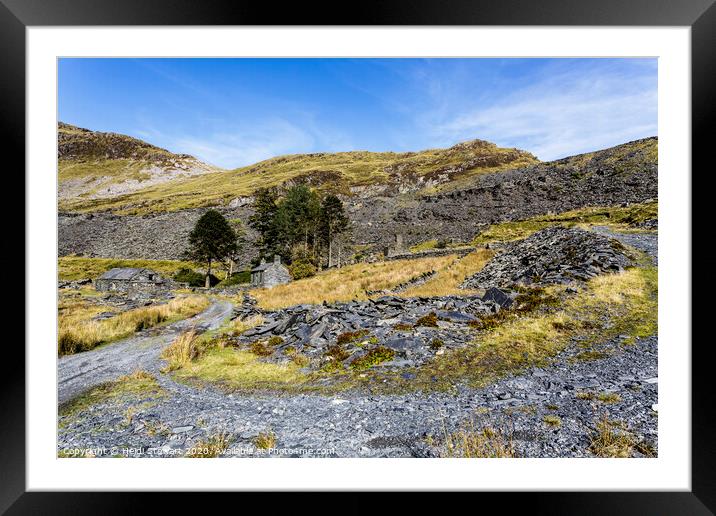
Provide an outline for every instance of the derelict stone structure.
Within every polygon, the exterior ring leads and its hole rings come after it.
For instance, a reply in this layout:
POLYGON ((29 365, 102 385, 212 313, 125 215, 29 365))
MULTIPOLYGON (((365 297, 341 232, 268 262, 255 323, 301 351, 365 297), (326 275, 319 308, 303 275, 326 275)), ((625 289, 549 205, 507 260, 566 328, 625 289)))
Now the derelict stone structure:
POLYGON ((156 272, 150 269, 142 268, 113 268, 103 274, 94 282, 96 290, 107 292, 121 292, 129 295, 148 296, 162 292, 169 288, 169 282, 156 272))
POLYGON ((251 283, 252 287, 270 288, 277 285, 287 283, 291 281, 291 277, 287 267, 281 263, 281 259, 279 255, 275 255, 273 263, 268 263, 263 259, 261 264, 251 270, 251 283))

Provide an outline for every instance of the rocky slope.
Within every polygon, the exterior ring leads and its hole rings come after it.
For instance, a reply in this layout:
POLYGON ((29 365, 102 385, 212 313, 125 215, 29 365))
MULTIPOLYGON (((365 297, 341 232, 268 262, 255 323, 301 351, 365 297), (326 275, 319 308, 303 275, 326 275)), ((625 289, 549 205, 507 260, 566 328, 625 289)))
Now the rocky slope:
POLYGON ((203 163, 192 156, 184 154, 175 154, 135 138, 115 133, 97 132, 60 122, 58 126, 58 170, 59 186, 58 195, 61 202, 79 198, 86 199, 108 198, 176 180, 217 171, 215 167, 203 163))
MULTIPOLYGON (((367 186, 352 195, 343 195, 347 213, 353 224, 349 245, 380 251, 391 244, 395 233, 402 233, 407 246, 436 238, 466 241, 472 239, 482 228, 491 223, 565 211, 586 206, 607 206, 658 198, 657 138, 648 138, 596 152, 516 169, 459 177, 442 184, 443 191, 437 193, 389 191, 378 183, 374 192, 367 186)), ((185 248, 188 233, 206 208, 196 208, 156 214, 138 215, 119 215, 108 213, 59 213, 59 255, 78 254, 93 256, 127 258, 179 258, 185 248)), ((252 212, 251 197, 237 198, 220 209, 228 218, 237 218, 245 221, 252 212)), ((245 262, 254 256, 249 245, 244 256, 245 262)), ((213 175, 191 181, 208 180, 213 175)))

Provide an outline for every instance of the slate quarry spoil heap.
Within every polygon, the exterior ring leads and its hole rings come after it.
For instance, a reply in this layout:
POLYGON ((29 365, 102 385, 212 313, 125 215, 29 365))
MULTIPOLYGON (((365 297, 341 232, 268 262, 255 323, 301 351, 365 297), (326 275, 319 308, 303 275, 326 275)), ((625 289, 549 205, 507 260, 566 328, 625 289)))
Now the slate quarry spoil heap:
MULTIPOLYGON (((462 347, 470 341, 469 323, 485 316, 497 313, 502 308, 498 302, 475 296, 451 296, 428 298, 403 298, 392 296, 384 296, 379 299, 326 305, 300 305, 277 311, 263 313, 264 323, 243 333, 236 344, 240 347, 248 346, 253 342, 260 340, 271 343, 271 337, 281 337, 280 343, 271 345, 271 359, 286 360, 289 353, 298 352, 311 359, 313 366, 320 367, 330 361, 339 359, 343 367, 351 367, 354 361, 369 354, 371 350, 388 348, 392 357, 380 365, 397 367, 415 365, 423 362, 444 348, 462 347), (340 354, 334 346, 341 346, 340 354)), ((253 303, 246 302, 235 311, 238 318, 245 319, 257 313, 253 303)))
POLYGON ((514 285, 549 284, 564 284, 576 281, 586 281, 600 274, 611 272, 619 272, 631 264, 631 259, 627 256, 625 247, 617 241, 585 230, 555 226, 537 232, 525 239, 507 244, 502 253, 496 256, 479 272, 466 280, 460 287, 474 289, 493 287, 508 288, 514 285))

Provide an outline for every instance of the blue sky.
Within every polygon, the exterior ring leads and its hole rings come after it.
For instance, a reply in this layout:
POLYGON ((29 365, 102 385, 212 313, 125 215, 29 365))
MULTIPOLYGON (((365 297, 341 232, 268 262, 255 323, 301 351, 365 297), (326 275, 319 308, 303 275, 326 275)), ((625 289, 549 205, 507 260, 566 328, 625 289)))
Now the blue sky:
POLYGON ((657 135, 657 59, 105 59, 64 59, 59 60, 59 120, 90 129, 128 134, 178 153, 187 153, 220 167, 235 168, 281 154, 354 150, 387 151, 411 151, 447 146, 477 137, 505 146, 528 150, 544 161, 603 148, 639 138, 657 135))

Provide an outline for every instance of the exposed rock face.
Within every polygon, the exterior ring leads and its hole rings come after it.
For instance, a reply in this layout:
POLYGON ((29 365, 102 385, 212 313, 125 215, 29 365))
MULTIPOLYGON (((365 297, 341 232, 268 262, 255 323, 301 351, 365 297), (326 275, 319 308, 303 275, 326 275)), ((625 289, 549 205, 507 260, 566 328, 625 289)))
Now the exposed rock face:
POLYGON ((462 284, 463 288, 485 288, 489 286, 508 287, 515 284, 557 284, 580 280, 584 281, 601 273, 620 271, 631 263, 624 251, 623 245, 616 240, 584 230, 555 226, 537 232, 525 239, 507 244, 503 252, 492 259, 481 271, 469 278, 462 284))
MULTIPOLYGON (((206 210, 202 209, 195 209, 149 216, 120 216, 109 214, 78 214, 60 213, 58 217, 59 249, 59 256, 74 254, 97 257, 168 259, 181 259, 188 246, 188 236, 197 221, 206 210)), ((247 220, 250 210, 246 207, 231 210, 219 209, 225 217, 247 220)), ((255 255, 255 250, 250 246, 245 246, 239 265, 246 265, 255 255)), ((248 239, 255 239, 255 234, 247 227, 248 239)))
MULTIPOLYGON (((428 196, 418 194, 376 195, 369 197, 343 197, 347 213, 352 223, 351 243, 371 247, 374 253, 393 245, 394 234, 401 233, 407 246, 435 238, 469 241, 484 227, 491 223, 525 218, 590 206, 641 202, 645 200, 658 198, 657 164, 643 149, 656 149, 656 137, 597 152, 587 156, 577 156, 521 169, 476 176, 469 187, 428 196)), ((107 214, 81 215, 60 213, 59 218, 59 255, 74 253, 101 257, 173 259, 179 258, 187 245, 186 236, 205 209, 195 209, 150 216, 118 216, 107 214)), ((230 203, 232 207, 219 209, 228 217, 246 221, 252 212, 252 206, 236 199, 230 203)), ((251 246, 247 246, 245 262, 253 257, 251 246)))

